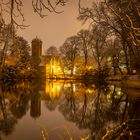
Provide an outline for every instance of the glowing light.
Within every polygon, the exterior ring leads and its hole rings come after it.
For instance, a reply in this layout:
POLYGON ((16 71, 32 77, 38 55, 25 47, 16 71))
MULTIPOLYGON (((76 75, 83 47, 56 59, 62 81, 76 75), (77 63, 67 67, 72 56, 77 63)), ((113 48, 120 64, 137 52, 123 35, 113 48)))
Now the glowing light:
POLYGON ((76 72, 76 67, 74 67, 73 72, 74 75, 76 72))
POLYGON ((121 91, 117 91, 117 94, 120 95, 121 95, 121 91))
POLYGON ((110 57, 108 57, 107 60, 109 62, 113 59, 110 57))
POLYGON ((62 72, 59 60, 57 60, 53 58, 54 59, 51 59, 50 63, 46 64, 46 75, 53 76, 51 77, 63 74, 63 72, 62 72))
POLYGON ((74 93, 76 91, 76 87, 74 83, 73 88, 74 93))
POLYGON ((60 90, 60 86, 58 84, 57 89, 60 90))
POLYGON ((45 92, 48 97, 49 96, 51 100, 55 99, 59 99, 61 95, 61 94, 60 90, 62 85, 60 85, 62 84, 54 81, 49 82, 47 81, 46 82, 45 92))
POLYGON ((111 95, 109 93, 107 96, 107 99, 111 99, 111 95))
POLYGON ((86 89, 86 91, 84 92, 91 94, 95 91, 91 89, 86 89))
POLYGON ((32 68, 29 67, 26 69, 30 70, 32 68))

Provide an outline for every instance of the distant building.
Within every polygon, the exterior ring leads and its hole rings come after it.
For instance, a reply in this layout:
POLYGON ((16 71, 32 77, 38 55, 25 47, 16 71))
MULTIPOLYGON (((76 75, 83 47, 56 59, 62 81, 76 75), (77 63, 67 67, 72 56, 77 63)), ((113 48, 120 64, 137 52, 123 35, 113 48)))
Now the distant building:
POLYGON ((34 66, 37 70, 39 67, 38 67, 41 62, 42 50, 42 41, 37 37, 33 39, 31 43, 31 47, 32 53, 31 52, 32 61, 34 65, 34 66))
POLYGON ((42 56, 42 41, 36 37, 36 38, 32 40, 31 45, 32 43, 32 57, 38 57, 42 56))

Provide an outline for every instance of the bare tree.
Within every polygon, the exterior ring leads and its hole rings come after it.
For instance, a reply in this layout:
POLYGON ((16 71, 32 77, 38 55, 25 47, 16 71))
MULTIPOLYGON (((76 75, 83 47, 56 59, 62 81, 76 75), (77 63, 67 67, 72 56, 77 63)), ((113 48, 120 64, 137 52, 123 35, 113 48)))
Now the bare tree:
POLYGON ((123 49, 121 43, 121 42, 118 38, 114 38, 113 40, 113 38, 109 40, 108 39, 106 43, 108 48, 107 49, 105 52, 105 55, 110 66, 108 67, 110 68, 114 67, 113 68, 114 75, 118 74, 118 70, 122 75, 123 73, 120 67, 122 66, 120 65, 124 65, 125 61, 124 63, 124 54, 123 49), (107 59, 110 58, 109 60, 107 59))
POLYGON ((140 64, 138 62, 140 57, 139 56, 139 45, 140 40, 139 35, 140 23, 139 25, 140 18, 140 14, 139 16, 140 10, 139 6, 140 4, 138 0, 123 1, 119 0, 118 1, 112 0, 108 0, 100 1, 97 3, 94 2, 91 8, 87 7, 87 8, 81 6, 81 0, 79 0, 79 10, 80 14, 79 19, 85 22, 86 20, 91 19, 92 22, 100 25, 108 29, 110 31, 111 35, 112 33, 121 39, 123 50, 125 53, 126 66, 127 68, 128 73, 131 73, 130 65, 132 68, 131 62, 129 61, 133 61, 136 65, 140 64), (129 57, 131 56, 132 58, 129 57))
POLYGON ((62 11, 57 11, 56 7, 59 6, 65 6, 65 5, 67 1, 68 0, 56 0, 52 1, 48 0, 32 0, 32 5, 34 9, 34 11, 38 13, 41 17, 43 17, 47 16, 47 12, 52 12, 59 13, 57 14, 64 12, 62 11))
POLYGON ((74 65, 75 65, 75 61, 79 53, 78 47, 79 45, 79 38, 77 36, 73 36, 68 38, 67 38, 63 45, 60 47, 60 51, 62 56, 63 63, 64 62, 68 69, 70 69, 71 73, 71 77, 73 75, 74 65))
POLYGON ((47 49, 45 54, 53 57, 58 56, 58 51, 56 47, 55 46, 51 46, 47 49))
POLYGON ((14 28, 12 34, 11 31, 11 25, 6 25, 2 26, 0 34, 0 41, 1 39, 0 44, 1 52, 1 56, 0 60, 1 58, 0 71, 0 75, 1 73, 3 68, 5 64, 5 60, 7 56, 7 52, 9 47, 12 46, 13 42, 13 35, 15 35, 15 31, 14 28))
POLYGON ((140 70, 139 60, 140 56, 140 48, 139 50, 140 42, 140 36, 139 38, 140 30, 140 13, 139 15, 140 11, 139 5, 140 7, 140 2, 137 0, 123 1, 122 3, 120 0, 116 2, 114 1, 112 1, 106 2, 108 7, 112 12, 114 16, 116 16, 119 22, 118 22, 121 26, 121 36, 124 49, 126 56, 128 61, 128 63, 126 60, 126 64, 129 63, 130 67, 129 72, 128 70, 129 74, 133 69, 137 69, 138 73, 140 70), (128 53, 129 56, 127 56, 128 53), (125 51, 126 50, 128 51, 125 51))
POLYGON ((103 28, 99 26, 94 26, 93 30, 91 31, 92 33, 93 38, 92 41, 91 46, 91 50, 95 60, 96 60, 98 68, 98 70, 101 70, 102 66, 102 63, 105 56, 104 53, 107 48, 106 42, 108 34, 108 30, 103 28))
POLYGON ((84 64, 85 68, 86 68, 88 61, 89 53, 90 45, 92 40, 92 36, 89 30, 80 30, 82 31, 78 32, 78 34, 77 34, 79 38, 80 43, 80 47, 84 56, 84 62, 85 60, 84 64))
MULTIPOLYGON (((8 16, 9 18, 9 22, 10 22, 17 25, 18 26, 23 27, 23 24, 19 24, 16 19, 21 17, 23 22, 25 21, 25 19, 24 15, 22 11, 22 7, 24 6, 24 1, 22 0, 6 0, 8 1, 1 0, 0 5, 0 14, 1 12, 0 16, 3 20, 3 23, 5 23, 5 18, 7 18, 3 15, 10 15, 8 16)), ((57 7, 60 6, 65 6, 65 5, 67 1, 68 0, 56 0, 52 1, 48 0, 31 0, 34 11, 35 12, 41 16, 41 17, 48 16, 46 15, 50 12, 60 13, 63 11, 57 11, 57 7)))

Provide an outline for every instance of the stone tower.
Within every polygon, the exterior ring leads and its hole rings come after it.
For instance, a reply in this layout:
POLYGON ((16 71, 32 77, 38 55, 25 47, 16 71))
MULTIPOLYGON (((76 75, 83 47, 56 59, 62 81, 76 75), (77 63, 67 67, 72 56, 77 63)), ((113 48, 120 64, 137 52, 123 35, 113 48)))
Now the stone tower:
POLYGON ((31 45, 32 43, 32 57, 39 58, 42 54, 42 41, 36 37, 36 38, 32 40, 31 45))

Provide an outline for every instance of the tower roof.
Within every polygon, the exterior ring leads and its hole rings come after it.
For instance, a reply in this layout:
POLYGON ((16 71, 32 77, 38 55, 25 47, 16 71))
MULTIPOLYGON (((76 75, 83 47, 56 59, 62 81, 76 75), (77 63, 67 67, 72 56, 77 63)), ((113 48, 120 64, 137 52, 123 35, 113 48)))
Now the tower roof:
POLYGON ((37 37, 33 39, 32 42, 38 42, 42 43, 41 39, 40 39, 36 36, 37 37))

